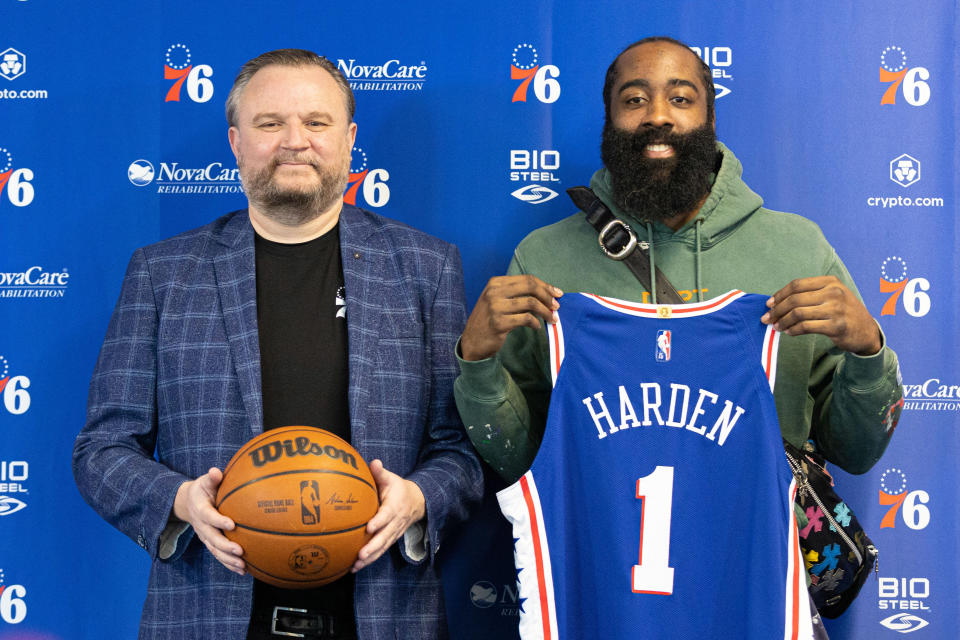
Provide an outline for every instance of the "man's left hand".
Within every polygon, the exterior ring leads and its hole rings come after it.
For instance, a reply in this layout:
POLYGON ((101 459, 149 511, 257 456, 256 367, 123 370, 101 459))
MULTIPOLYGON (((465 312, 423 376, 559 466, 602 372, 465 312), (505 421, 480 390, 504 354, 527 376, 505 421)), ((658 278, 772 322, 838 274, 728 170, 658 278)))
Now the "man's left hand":
POLYGON ((767 302, 769 310, 761 319, 765 324, 773 324, 776 329, 788 335, 821 334, 830 338, 839 349, 865 356, 874 355, 880 351, 882 344, 879 328, 861 300, 835 276, 819 276, 794 280, 777 292, 767 302))
POLYGON ((378 488, 381 506, 367 525, 367 532, 374 536, 358 553, 358 559, 353 566, 352 572, 356 572, 376 561, 411 525, 425 516, 425 499, 419 486, 385 469, 380 460, 373 460, 369 467, 378 488))

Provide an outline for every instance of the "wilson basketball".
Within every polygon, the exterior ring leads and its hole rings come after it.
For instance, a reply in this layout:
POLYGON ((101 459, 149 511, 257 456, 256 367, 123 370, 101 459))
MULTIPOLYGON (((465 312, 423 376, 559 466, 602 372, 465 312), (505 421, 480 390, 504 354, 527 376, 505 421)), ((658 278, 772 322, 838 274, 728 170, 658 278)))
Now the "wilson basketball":
POLYGON ((375 483, 366 463, 350 444, 329 432, 314 427, 290 426, 270 430, 250 440, 233 457, 227 466, 215 502, 216 508, 235 522, 235 530, 225 532, 226 537, 242 546, 247 571, 256 578, 279 587, 296 589, 314 587, 329 583, 347 573, 356 560, 358 551, 370 537, 366 532, 366 525, 378 509, 379 501, 375 483))

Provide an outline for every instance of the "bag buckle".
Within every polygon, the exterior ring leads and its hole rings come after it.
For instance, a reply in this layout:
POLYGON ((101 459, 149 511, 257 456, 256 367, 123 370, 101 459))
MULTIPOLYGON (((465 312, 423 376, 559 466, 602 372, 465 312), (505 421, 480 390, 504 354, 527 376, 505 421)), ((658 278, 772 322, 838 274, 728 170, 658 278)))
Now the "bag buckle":
POLYGON ((614 218, 603 227, 599 234, 598 239, 599 244, 603 252, 610 258, 614 260, 621 261, 625 259, 633 252, 637 245, 637 238, 630 226, 621 220, 614 218), (628 240, 626 245, 617 251, 613 251, 607 248, 605 242, 607 238, 608 234, 615 232, 618 226, 628 234, 628 240))

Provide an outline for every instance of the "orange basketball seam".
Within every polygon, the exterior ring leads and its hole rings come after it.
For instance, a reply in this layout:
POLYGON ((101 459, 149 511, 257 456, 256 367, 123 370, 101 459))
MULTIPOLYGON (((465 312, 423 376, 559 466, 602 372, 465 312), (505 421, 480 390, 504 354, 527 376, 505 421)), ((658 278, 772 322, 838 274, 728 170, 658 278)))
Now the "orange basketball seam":
POLYGON ((328 536, 355 531, 366 526, 367 522, 359 525, 345 529, 333 531, 305 532, 301 533, 293 532, 287 532, 265 529, 261 529, 235 522, 236 527, 255 532, 279 536, 298 537, 328 536))
POLYGON ((356 475, 341 471, 324 469, 305 468, 299 469, 283 471, 257 477, 233 488, 220 499, 215 506, 219 511, 222 504, 232 495, 241 489, 261 481, 280 476, 301 473, 325 473, 344 476, 355 479, 366 485, 376 493, 376 487, 363 478, 356 475))

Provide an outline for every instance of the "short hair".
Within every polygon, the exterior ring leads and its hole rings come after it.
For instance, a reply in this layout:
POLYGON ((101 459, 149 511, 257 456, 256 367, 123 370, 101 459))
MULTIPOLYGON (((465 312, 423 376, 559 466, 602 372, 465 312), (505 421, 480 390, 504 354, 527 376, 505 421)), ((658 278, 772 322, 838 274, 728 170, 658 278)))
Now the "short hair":
POLYGON ((607 69, 603 90, 603 96, 606 118, 609 122, 610 114, 611 95, 618 75, 616 68, 619 58, 628 51, 640 45, 655 42, 665 42, 685 48, 696 58, 700 65, 701 79, 706 93, 707 107, 707 123, 711 122, 714 116, 715 90, 711 68, 686 44, 673 38, 665 36, 652 36, 640 40, 629 45, 620 52, 607 69))
POLYGON ((279 49, 264 53, 244 63, 239 70, 226 100, 225 109, 227 122, 231 126, 236 126, 236 115, 241 95, 253 76, 263 68, 274 65, 292 67, 317 66, 328 72, 337 84, 343 94, 348 116, 348 121, 352 122, 355 112, 355 101, 353 93, 347 80, 339 70, 330 60, 311 51, 300 49, 279 49))

